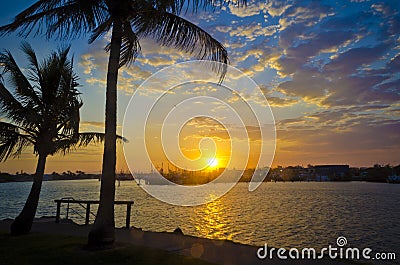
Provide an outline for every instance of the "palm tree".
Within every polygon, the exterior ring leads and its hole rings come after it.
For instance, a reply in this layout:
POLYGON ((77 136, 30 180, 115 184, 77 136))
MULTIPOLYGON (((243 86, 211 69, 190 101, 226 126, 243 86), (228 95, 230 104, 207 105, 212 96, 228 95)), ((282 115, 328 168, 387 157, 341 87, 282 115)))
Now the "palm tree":
MULTIPOLYGON (((103 158, 102 177, 100 192, 100 203, 95 221, 94 227, 89 235, 88 245, 108 245, 114 243, 114 208, 115 186, 116 151, 117 87, 118 69, 123 66, 135 60, 141 50, 139 41, 143 38, 149 38, 153 39, 163 46, 172 47, 196 56, 198 58, 227 63, 227 52, 223 45, 201 28, 179 16, 182 10, 196 12, 200 8, 205 9, 225 1, 201 0, 107 0, 40 0, 16 16, 14 22, 0 28, 0 33, 9 33, 18 30, 21 36, 27 36, 36 28, 36 34, 45 33, 47 39, 55 35, 61 38, 79 36, 86 33, 90 33, 89 44, 111 30, 111 40, 105 48, 109 53, 106 92, 105 138, 103 158)), ((220 75, 222 79, 225 74, 226 67, 222 66, 215 69, 220 75)), ((244 3, 246 0, 237 0, 244 3)))
POLYGON ((79 113, 82 103, 79 98, 77 78, 73 71, 73 62, 67 58, 69 47, 52 53, 49 57, 39 62, 32 47, 26 43, 22 43, 22 49, 29 63, 25 76, 9 51, 0 52, 0 67, 3 71, 3 75, 7 75, 15 93, 11 93, 5 86, 4 82, 0 82, 0 115, 6 120, 0 121, 0 162, 4 161, 11 157, 19 156, 28 146, 32 146, 34 153, 39 156, 31 190, 23 209, 11 226, 11 234, 16 235, 25 234, 30 231, 38 204, 47 156, 60 152, 67 152, 72 148, 85 146, 92 142, 101 141, 105 138, 103 133, 79 133, 79 124, 80 118, 79 113))

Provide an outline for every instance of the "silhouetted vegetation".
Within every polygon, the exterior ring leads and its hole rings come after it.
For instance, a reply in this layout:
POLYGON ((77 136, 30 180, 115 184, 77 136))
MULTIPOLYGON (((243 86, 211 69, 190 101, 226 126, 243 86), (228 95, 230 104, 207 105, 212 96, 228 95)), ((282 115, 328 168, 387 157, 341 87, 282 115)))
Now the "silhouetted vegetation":
MULTIPOLYGON (((40 62, 32 48, 28 43, 24 43, 20 46, 27 60, 26 70, 21 69, 9 51, 0 52, 0 66, 2 73, 0 80, 0 116, 5 119, 0 121, 0 162, 5 161, 10 158, 17 158, 29 147, 33 147, 33 152, 38 158, 36 170, 32 178, 33 182, 32 187, 24 207, 11 226, 11 232, 16 235, 28 233, 31 228, 38 204, 45 168, 47 157, 59 153, 65 153, 74 148, 86 146, 90 143, 103 140, 105 134, 99 133, 79 133, 80 116, 79 111, 83 104, 80 100, 79 93, 76 88, 78 86, 77 77, 73 70, 72 60, 68 59, 69 47, 60 50, 52 53, 40 62), (8 80, 8 83, 3 83, 3 80, 8 80), (5 87, 10 85, 11 89, 5 87)), ((21 172, 20 177, 29 178, 21 172)))
MULTIPOLYGON (((388 176, 395 175, 400 175, 400 165, 396 166, 384 165, 375 165, 372 167, 350 167, 347 173, 332 171, 331 175, 323 178, 316 173, 314 166, 310 165, 306 168, 301 166, 276 167, 270 169, 264 181, 354 181, 387 182, 388 176)), ((162 174, 165 178, 175 183, 182 185, 198 185, 207 183, 217 178, 224 169, 216 169, 212 171, 193 172, 186 170, 177 171, 171 170, 162 174)), ((60 173, 54 172, 50 174, 45 174, 44 181, 67 180, 99 179, 101 174, 89 174, 82 171, 71 172, 70 171, 60 173)), ((28 174, 21 171, 14 174, 0 172, 0 182, 32 181, 33 175, 28 174)), ((241 176, 239 182, 250 182, 255 170, 256 169, 246 169, 241 176)), ((120 173, 115 175, 117 180, 134 180, 134 176, 129 173, 120 173)), ((146 173, 142 173, 137 175, 141 179, 146 179, 146 173)), ((148 184, 158 184, 149 179, 148 184)), ((262 169, 267 171, 267 168, 262 169)))

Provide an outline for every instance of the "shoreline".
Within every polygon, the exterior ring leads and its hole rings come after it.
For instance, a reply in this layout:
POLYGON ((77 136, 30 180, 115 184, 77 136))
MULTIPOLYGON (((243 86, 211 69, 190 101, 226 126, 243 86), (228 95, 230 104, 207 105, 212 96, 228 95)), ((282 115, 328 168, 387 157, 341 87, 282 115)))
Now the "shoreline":
MULTIPOLYGON (((329 180, 325 181, 311 180, 300 180, 290 181, 292 180, 276 181, 269 180, 267 181, 263 181, 263 183, 349 183, 353 182, 360 183, 378 183, 395 184, 399 184, 397 183, 390 183, 387 181, 379 181, 357 180, 329 180)), ((68 181, 85 181, 90 180, 94 181, 98 181, 100 180, 96 177, 97 178, 73 178, 67 179, 69 178, 61 179, 44 179, 43 182, 47 182, 68 181)), ((12 180, 1 180, 0 178, 0 184, 5 183, 23 183, 27 182, 31 183, 34 181, 30 179, 28 180, 22 180, 18 179, 12 180)), ((135 182, 135 180, 127 179, 117 179, 114 181, 119 182, 117 181, 126 182, 135 182)), ((167 186, 170 184, 145 184, 148 185, 154 185, 167 186)), ((241 180, 236 183, 248 183, 251 181, 241 181, 241 180)), ((186 184, 184 185, 191 186, 196 186, 200 184, 186 184)), ((226 183, 235 183, 233 182, 218 182, 215 184, 226 183)))
MULTIPOLYGON (((304 265, 308 264, 341 265, 348 264, 352 261, 343 261, 326 259, 314 260, 279 260, 277 259, 261 260, 257 258, 256 254, 259 247, 242 244, 227 240, 206 239, 188 235, 179 234, 171 232, 160 232, 142 231, 141 229, 133 228, 128 229, 124 228, 116 228, 116 242, 125 243, 135 246, 140 246, 163 250, 169 252, 199 259, 218 264, 236 265, 243 264, 249 265, 264 264, 270 264, 274 265, 290 263, 304 265)), ((91 225, 79 225, 72 222, 62 222, 58 224, 55 223, 55 218, 49 217, 35 219, 31 233, 37 234, 60 235, 82 237, 86 237, 92 227, 91 225)), ((0 230, 8 233, 12 219, 0 220, 0 230)))

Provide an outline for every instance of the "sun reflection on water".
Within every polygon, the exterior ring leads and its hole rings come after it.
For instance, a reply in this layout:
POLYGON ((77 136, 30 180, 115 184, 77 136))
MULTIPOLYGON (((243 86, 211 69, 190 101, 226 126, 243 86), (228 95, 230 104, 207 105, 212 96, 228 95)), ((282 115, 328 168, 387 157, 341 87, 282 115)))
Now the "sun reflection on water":
MULTIPOLYGON (((195 227, 196 230, 202 237, 216 239, 226 239, 231 240, 233 236, 228 233, 228 224, 229 220, 227 220, 225 210, 226 212, 225 206, 221 198, 196 208, 194 212, 195 216, 192 218, 195 218, 197 223, 195 227)), ((211 198, 215 197, 215 195, 211 194, 210 195, 211 198)))

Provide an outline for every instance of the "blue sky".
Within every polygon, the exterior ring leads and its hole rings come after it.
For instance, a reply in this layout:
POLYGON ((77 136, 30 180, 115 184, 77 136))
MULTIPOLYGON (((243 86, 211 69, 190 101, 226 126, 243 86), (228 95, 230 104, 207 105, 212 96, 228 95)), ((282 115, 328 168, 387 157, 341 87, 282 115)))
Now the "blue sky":
MULTIPOLYGON (((225 6, 212 12, 200 12, 196 14, 186 14, 185 18, 206 30, 227 47, 231 64, 252 77, 262 89, 270 104, 277 123, 277 147, 274 165, 282 165, 334 163, 348 163, 357 167, 381 163, 399 164, 400 153, 400 2, 396 0, 386 1, 350 0, 334 1, 301 0, 282 1, 249 1, 246 8, 225 6)), ((103 49, 109 35, 91 45, 84 38, 71 41, 77 73, 80 77, 81 90, 84 103, 82 110, 82 130, 103 130, 105 79, 107 56, 103 49)), ((191 57, 173 49, 160 47, 151 40, 142 39, 142 54, 132 66, 122 68, 119 81, 119 125, 121 125, 124 111, 133 92, 140 83, 158 70, 176 63, 191 59, 191 57)), ((101 163, 101 145, 74 152, 67 159, 57 156, 49 162, 47 171, 62 171, 71 168, 75 170, 99 171, 101 163)), ((0 10, 0 24, 8 23, 16 14, 35 1, 13 1, 0 10)), ((33 170, 32 162, 36 159, 29 152, 20 159, 0 164, 1 171, 33 170)), ((58 47, 62 42, 33 36, 27 39, 41 56, 58 47)), ((24 61, 18 48, 22 39, 13 34, 0 38, 0 48, 10 49, 23 67, 24 61)), ((119 168, 124 169, 123 154, 119 152, 119 168)))

